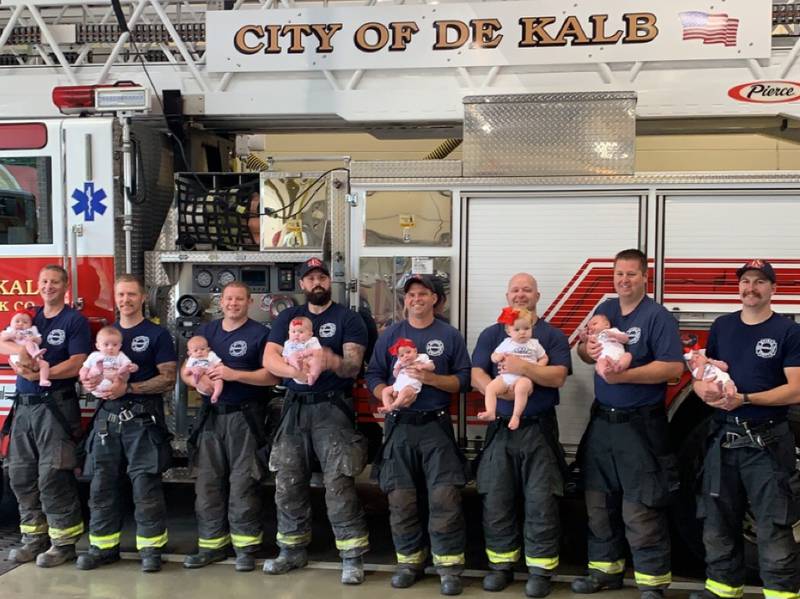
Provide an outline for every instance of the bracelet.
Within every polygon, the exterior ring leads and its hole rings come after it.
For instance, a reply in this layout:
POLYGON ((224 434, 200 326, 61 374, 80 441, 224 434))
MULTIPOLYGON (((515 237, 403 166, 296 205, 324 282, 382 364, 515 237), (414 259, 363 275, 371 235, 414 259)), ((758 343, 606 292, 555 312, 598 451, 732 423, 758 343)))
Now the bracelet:
POLYGON ((132 394, 133 392, 132 384, 131 383, 127 383, 126 389, 125 392, 127 394, 132 394))
POLYGON ((747 393, 743 393, 742 396, 742 405, 752 405, 752 403, 749 398, 749 394, 747 393))

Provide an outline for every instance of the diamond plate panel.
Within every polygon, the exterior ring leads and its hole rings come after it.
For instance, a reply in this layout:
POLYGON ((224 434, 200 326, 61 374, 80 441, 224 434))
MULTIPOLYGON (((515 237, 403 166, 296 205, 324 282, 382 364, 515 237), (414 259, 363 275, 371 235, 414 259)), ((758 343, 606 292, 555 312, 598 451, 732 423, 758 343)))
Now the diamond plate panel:
POLYGON ((598 186, 629 186, 664 187, 665 192, 669 187, 679 185, 745 185, 778 184, 796 188, 800 179, 800 171, 762 172, 748 172, 728 171, 726 172, 643 172, 628 176, 584 176, 518 177, 484 176, 466 177, 431 177, 420 180, 407 177, 375 177, 353 179, 352 184, 356 187, 388 187, 415 184, 442 187, 470 187, 480 191, 496 191, 498 187, 508 191, 510 187, 526 188, 557 187, 573 187, 589 185, 598 186))
POLYGON ((464 121, 463 172, 465 177, 514 176, 620 175, 634 173, 636 94, 620 92, 613 93, 528 94, 524 95, 470 96, 464 99, 464 121))

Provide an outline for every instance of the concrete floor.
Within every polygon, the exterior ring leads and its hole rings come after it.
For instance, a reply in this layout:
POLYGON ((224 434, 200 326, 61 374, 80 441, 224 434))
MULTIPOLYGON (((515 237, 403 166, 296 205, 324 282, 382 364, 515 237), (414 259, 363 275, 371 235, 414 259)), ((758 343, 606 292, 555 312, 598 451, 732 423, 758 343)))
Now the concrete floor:
MULTIPOLYGON (((438 578, 430 575, 410 589, 400 590, 390 588, 388 572, 368 572, 367 580, 361 587, 344 586, 339 583, 339 572, 334 570, 310 568, 279 577, 266 576, 259 571, 248 573, 237 573, 231 565, 219 564, 200 570, 187 570, 177 563, 168 563, 160 574, 141 574, 138 562, 125 560, 117 564, 88 573, 79 571, 70 565, 46 571, 27 563, 1 576, 0 585, 2 599, 39 599, 43 597, 57 597, 61 599, 148 599, 167 596, 171 599, 194 599, 267 596, 271 599, 284 599, 323 596, 327 599, 371 599, 379 595, 383 599, 408 599, 440 596, 438 578)), ((481 589, 480 578, 465 578, 464 597, 520 598, 524 596, 524 581, 515 582, 505 592, 488 594, 481 589)), ((557 599, 585 597, 570 592, 567 582, 556 584, 551 597, 557 599)), ((609 599, 636 599, 640 595, 633 587, 601 595, 609 599)), ((667 598, 682 599, 688 596, 688 591, 670 591, 667 598)))

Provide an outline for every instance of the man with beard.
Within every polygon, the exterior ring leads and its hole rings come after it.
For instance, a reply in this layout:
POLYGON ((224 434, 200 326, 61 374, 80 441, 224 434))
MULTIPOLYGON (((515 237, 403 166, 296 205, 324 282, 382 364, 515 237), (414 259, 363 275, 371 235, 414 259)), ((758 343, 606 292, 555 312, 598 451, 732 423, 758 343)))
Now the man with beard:
MULTIPOLYGON (((205 338, 210 348, 223 361, 208 372, 211 381, 224 380, 224 386, 218 401, 213 404, 210 399, 213 389, 197 386, 203 398, 203 407, 195 425, 196 439, 192 439, 197 477, 195 483, 196 500, 195 509, 199 529, 198 553, 185 557, 184 568, 199 568, 225 559, 228 546, 232 544, 236 554, 236 571, 253 571, 255 564, 254 554, 262 544, 261 501, 259 485, 263 467, 258 463, 257 451, 267 443, 264 425, 266 409, 265 387, 278 382, 266 369, 265 350, 269 329, 247 316, 252 301, 249 286, 235 280, 223 287, 220 303, 224 318, 203 324, 195 333, 205 338)), ((187 385, 195 386, 194 376, 181 368, 181 378, 187 385)))
POLYGON ((327 512, 343 562, 341 580, 343 584, 360 584, 364 578, 362 555, 369 549, 367 522, 356 493, 355 478, 363 470, 366 460, 366 439, 356 429, 352 393, 354 379, 360 370, 367 341, 367 331, 361 316, 331 300, 331 280, 327 265, 318 258, 311 258, 300 268, 300 286, 307 299, 307 304, 283 310, 274 322, 267 346, 267 367, 275 375, 283 378, 288 389, 270 457, 269 469, 276 473, 276 501, 278 521, 277 545, 281 548, 277 558, 266 560, 263 569, 266 574, 282 574, 307 564, 307 547, 311 539, 310 477, 316 459, 321 466, 326 493, 327 512), (298 316, 311 319, 314 333, 322 346, 310 360, 318 360, 322 373, 313 385, 295 382, 307 380, 307 374, 286 363, 282 355, 283 346, 287 341, 290 322, 298 316))
POLYGON ((737 270, 742 307, 740 311, 717 318, 711 326, 707 344, 707 357, 727 362, 729 375, 737 387, 735 395, 726 394, 717 381, 696 381, 693 388, 700 398, 715 409, 705 460, 702 494, 698 501, 698 515, 704 517, 703 539, 706 551, 707 576, 704 592, 691 594, 692 599, 742 598, 745 574, 742 526, 748 504, 756 521, 763 595, 769 599, 800 597, 800 552, 793 536, 793 526, 800 518, 800 473, 796 470, 795 440, 787 418, 788 406, 800 403, 800 326, 792 319, 772 312, 771 299, 776 290, 776 273, 766 260, 750 260, 737 270))
MULTIPOLYGON (((76 466, 76 436, 80 430, 80 409, 75 386, 81 365, 91 350, 90 330, 86 318, 64 303, 68 281, 67 272, 59 265, 47 265, 39 273, 38 287, 45 306, 36 309, 32 320, 42 337, 41 347, 47 350, 44 358, 50 363, 52 387, 40 387, 39 373, 23 366, 16 367, 17 377, 13 409, 6 421, 6 427, 11 426, 10 448, 5 464, 8 469, 11 487, 18 501, 23 547, 10 550, 9 561, 20 563, 36 560, 37 566, 48 567, 59 565, 76 557, 75 544, 84 531, 79 498, 73 470, 76 466), (47 549, 49 535, 51 547, 47 549)), ((19 351, 15 343, 0 342, 0 353, 11 354, 19 351)))
POLYGON ((504 325, 497 323, 486 328, 478 338, 472 358, 472 386, 482 393, 499 372, 528 377, 534 383, 534 390, 529 399, 519 428, 509 431, 508 422, 513 410, 513 395, 498 398, 497 419, 489 425, 476 479, 483 502, 483 526, 490 571, 483 581, 483 589, 494 592, 501 591, 513 580, 513 568, 523 551, 529 575, 525 590, 528 597, 545 597, 551 590, 550 580, 559 562, 560 521, 557 497, 563 495, 565 465, 562 448, 558 442, 558 426, 555 409, 559 401, 559 388, 565 383, 571 367, 570 349, 566 335, 536 315, 536 307, 540 296, 536 279, 528 273, 518 273, 509 280, 506 296, 508 305, 516 309, 525 308, 533 314, 533 336, 543 347, 549 359, 548 365, 540 366, 508 353, 498 365, 491 361, 492 352, 507 336, 504 325), (517 510, 520 494, 524 504, 523 545, 520 540, 517 510))
MULTIPOLYGON (((177 358, 173 341, 167 330, 145 318, 142 310, 146 295, 142 282, 135 275, 123 274, 118 277, 115 286, 115 299, 120 319, 113 325, 122 333, 122 351, 138 368, 125 383, 118 379, 105 393, 104 399, 100 402, 88 443, 88 456, 84 473, 92 476, 89 501, 90 513, 89 551, 78 556, 77 567, 82 570, 90 570, 119 560, 123 517, 120 493, 120 477, 126 472, 131 481, 136 525, 136 547, 140 554, 142 572, 158 572, 161 568, 161 552, 167 542, 166 509, 161 476, 170 463, 171 451, 164 415, 163 394, 171 390, 175 384, 177 358)), ((99 381, 83 380, 84 385, 91 393, 97 386, 99 381)))

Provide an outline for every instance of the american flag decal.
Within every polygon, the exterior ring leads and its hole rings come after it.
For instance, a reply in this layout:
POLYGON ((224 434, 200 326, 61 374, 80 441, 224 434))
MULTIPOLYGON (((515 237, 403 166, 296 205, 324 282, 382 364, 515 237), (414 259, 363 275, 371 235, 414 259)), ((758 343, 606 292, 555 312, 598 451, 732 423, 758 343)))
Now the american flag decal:
POLYGON ((708 13, 697 11, 679 12, 683 28, 683 40, 691 40, 700 39, 705 44, 723 44, 727 47, 735 47, 737 43, 737 38, 739 19, 729 17, 727 13, 708 13))

